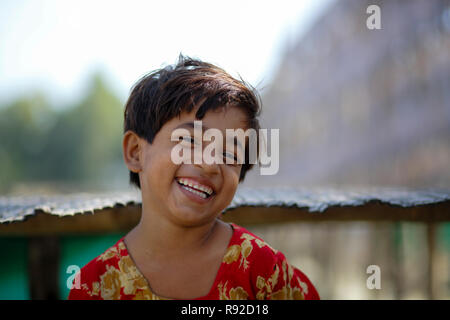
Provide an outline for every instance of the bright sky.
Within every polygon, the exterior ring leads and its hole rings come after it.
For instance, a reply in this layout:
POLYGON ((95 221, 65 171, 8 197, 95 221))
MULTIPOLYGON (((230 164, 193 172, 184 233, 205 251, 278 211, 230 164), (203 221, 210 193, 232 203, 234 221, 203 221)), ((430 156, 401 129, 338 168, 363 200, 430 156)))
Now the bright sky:
POLYGON ((235 76, 239 73, 244 79, 260 89, 269 83, 272 74, 277 65, 284 46, 304 32, 313 20, 331 0, 305 0, 247 1, 239 0, 217 1, 147 1, 53 0, 0 0, 0 102, 9 101, 15 97, 39 88, 49 95, 53 102, 74 102, 85 88, 86 81, 94 70, 102 70, 108 77, 109 83, 121 99, 125 100, 131 86, 145 73, 166 64, 176 62, 179 52, 217 64, 235 76))

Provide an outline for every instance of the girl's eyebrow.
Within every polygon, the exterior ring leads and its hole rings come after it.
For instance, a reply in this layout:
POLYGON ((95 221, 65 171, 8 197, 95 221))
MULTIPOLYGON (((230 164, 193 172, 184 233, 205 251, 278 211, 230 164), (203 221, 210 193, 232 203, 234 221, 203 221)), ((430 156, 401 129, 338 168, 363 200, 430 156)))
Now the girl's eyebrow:
MULTIPOLYGON (((190 128, 194 129, 195 128, 194 123, 193 121, 189 121, 179 125, 179 126, 176 127, 176 129, 181 128, 190 128)), ((209 129, 209 128, 205 126, 204 127, 202 123, 201 128, 203 129, 207 129, 205 130, 209 129)))

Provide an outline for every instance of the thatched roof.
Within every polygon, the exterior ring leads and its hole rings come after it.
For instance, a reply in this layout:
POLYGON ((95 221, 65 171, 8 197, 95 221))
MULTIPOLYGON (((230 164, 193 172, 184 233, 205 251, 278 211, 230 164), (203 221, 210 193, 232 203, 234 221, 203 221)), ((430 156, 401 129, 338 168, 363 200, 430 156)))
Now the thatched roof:
MULTIPOLYGON (((306 189, 286 189, 280 188, 258 189, 247 189, 243 188, 238 191, 229 207, 225 210, 224 219, 231 220, 246 224, 302 220, 370 220, 445 221, 450 221, 450 189, 423 189, 417 190, 393 188, 349 189, 341 190, 328 188, 306 189)), ((65 195, 37 196, 22 196, 0 197, 0 234, 19 227, 11 227, 21 222, 25 222, 32 217, 46 215, 54 218, 64 218, 77 217, 77 222, 81 218, 85 226, 89 224, 86 219, 93 215, 98 218, 102 212, 106 212, 108 216, 113 215, 122 222, 117 222, 111 230, 119 228, 127 228, 138 220, 141 201, 140 194, 136 192, 111 193, 97 194, 85 193, 65 195), (127 222, 122 226, 124 218, 127 222)), ((92 227, 87 229, 93 231, 110 230, 109 227, 96 227, 91 217, 92 227)), ((52 227, 46 225, 45 230, 50 232, 52 227)), ((62 225, 62 220, 58 219, 54 222, 62 225)), ((77 231, 78 229, 69 228, 65 231, 77 231)), ((54 228, 60 228, 55 223, 54 228)), ((96 224, 105 223, 97 221, 96 224)))

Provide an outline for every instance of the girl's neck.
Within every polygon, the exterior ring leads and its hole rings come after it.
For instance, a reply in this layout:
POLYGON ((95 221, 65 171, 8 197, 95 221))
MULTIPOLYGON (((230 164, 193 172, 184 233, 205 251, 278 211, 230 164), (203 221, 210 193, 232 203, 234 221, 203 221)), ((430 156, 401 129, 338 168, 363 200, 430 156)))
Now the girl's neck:
POLYGON ((135 244, 135 250, 139 250, 140 254, 160 260, 171 259, 175 257, 190 255, 198 253, 206 249, 213 242, 216 237, 217 232, 223 222, 217 219, 206 224, 196 227, 190 227, 180 226, 151 214, 147 214, 143 212, 139 223, 126 237, 126 242, 132 245, 135 244))

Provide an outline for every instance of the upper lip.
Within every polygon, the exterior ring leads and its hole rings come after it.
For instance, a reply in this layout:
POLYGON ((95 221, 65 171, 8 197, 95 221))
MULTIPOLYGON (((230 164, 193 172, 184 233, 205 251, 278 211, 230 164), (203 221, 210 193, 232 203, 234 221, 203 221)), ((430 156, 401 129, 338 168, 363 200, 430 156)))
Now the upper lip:
POLYGON ((178 181, 181 179, 189 180, 199 186, 205 186, 211 189, 212 190, 212 194, 214 194, 216 190, 215 186, 207 179, 206 178, 198 177, 181 176, 176 178, 177 182, 178 181))

